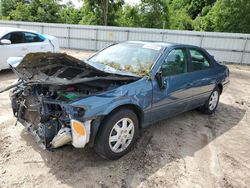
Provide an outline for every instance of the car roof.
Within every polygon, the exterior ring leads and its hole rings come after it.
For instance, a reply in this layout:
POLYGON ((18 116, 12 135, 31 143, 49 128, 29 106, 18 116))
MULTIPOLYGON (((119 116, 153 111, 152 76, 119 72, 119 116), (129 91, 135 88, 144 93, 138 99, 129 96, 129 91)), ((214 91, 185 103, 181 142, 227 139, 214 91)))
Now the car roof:
POLYGON ((38 32, 30 30, 23 29, 19 28, 5 27, 0 27, 0 37, 1 37, 11 32, 15 32, 15 31, 19 32, 17 31, 22 32, 27 32, 38 33, 38 32))
POLYGON ((198 46, 186 44, 174 43, 165 42, 155 41, 127 41, 127 43, 134 43, 146 45, 154 45, 159 46, 166 49, 166 48, 170 47, 191 48, 201 48, 198 46))
POLYGON ((153 45, 157 45, 162 47, 166 47, 172 44, 170 43, 155 41, 127 41, 127 43, 134 43, 146 45, 152 44, 153 45))

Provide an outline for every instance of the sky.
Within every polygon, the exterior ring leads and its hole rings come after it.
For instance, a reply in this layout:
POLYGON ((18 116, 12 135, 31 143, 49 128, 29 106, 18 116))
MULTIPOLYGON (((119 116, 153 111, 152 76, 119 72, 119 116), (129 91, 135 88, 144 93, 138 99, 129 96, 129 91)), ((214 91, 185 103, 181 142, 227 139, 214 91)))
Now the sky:
MULTIPOLYGON (((83 0, 71 0, 72 3, 78 8, 82 6, 83 2, 83 0)), ((135 4, 141 1, 139 0, 125 0, 125 2, 131 4, 135 4)), ((61 2, 65 3, 69 1, 68 0, 64 0, 61 2)))

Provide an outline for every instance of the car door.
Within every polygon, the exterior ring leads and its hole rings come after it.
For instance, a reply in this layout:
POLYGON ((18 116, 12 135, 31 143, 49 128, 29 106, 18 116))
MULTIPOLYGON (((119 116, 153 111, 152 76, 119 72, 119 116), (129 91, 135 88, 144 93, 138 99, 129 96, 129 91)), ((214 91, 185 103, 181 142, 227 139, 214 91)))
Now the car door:
POLYGON ((7 63, 8 58, 11 57, 23 56, 27 53, 27 49, 25 46, 23 34, 22 32, 11 32, 2 37, 1 39, 6 39, 11 41, 11 44, 7 45, 1 45, 0 54, 1 52, 1 69, 5 69, 9 67, 9 66, 7 63))
POLYGON ((24 32, 24 40, 26 45, 27 51, 28 53, 35 52, 47 52, 52 51, 52 46, 50 45, 48 41, 46 41, 44 37, 38 34, 30 32, 24 32))
POLYGON ((188 48, 188 57, 189 55, 188 68, 189 76, 191 91, 192 89, 193 99, 189 109, 194 108, 204 104, 209 97, 216 84, 217 71, 214 71, 214 66, 212 61, 206 53, 202 50, 198 48, 188 48))
POLYGON ((153 86, 153 93, 152 112, 151 117, 153 122, 172 116, 185 111, 188 107, 189 104, 192 99, 192 92, 190 86, 190 82, 189 77, 187 72, 187 68, 188 56, 186 50, 182 48, 175 48, 170 51, 161 64, 158 72, 161 72, 162 78, 165 83, 165 88, 160 88, 157 80, 152 80, 153 86))

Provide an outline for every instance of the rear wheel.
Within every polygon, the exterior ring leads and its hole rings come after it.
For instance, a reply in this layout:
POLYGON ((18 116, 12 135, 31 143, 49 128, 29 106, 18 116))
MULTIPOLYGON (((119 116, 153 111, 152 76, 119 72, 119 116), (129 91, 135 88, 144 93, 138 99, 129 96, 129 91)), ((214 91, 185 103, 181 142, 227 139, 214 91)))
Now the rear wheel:
POLYGON ((208 100, 206 101, 205 105, 199 108, 200 111, 206 114, 210 114, 214 113, 214 112, 216 109, 218 105, 220 96, 220 88, 219 90, 218 85, 213 91, 210 96, 208 100))
POLYGON ((94 146, 95 151, 100 155, 105 158, 113 160, 121 157, 127 153, 131 148, 134 144, 138 135, 138 129, 139 125, 137 116, 136 115, 132 110, 126 109, 122 109, 113 113, 109 116, 107 118, 102 124, 95 141, 94 146))

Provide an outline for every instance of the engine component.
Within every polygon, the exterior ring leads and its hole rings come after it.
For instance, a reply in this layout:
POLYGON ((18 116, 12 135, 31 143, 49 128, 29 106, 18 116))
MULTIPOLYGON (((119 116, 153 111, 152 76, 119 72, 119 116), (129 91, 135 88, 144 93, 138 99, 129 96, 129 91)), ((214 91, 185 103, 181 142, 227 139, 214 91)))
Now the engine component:
POLYGON ((64 91, 66 92, 62 91, 58 91, 57 94, 59 96, 64 98, 68 100, 73 100, 81 97, 82 95, 83 97, 83 94, 79 92, 70 92, 64 91))

